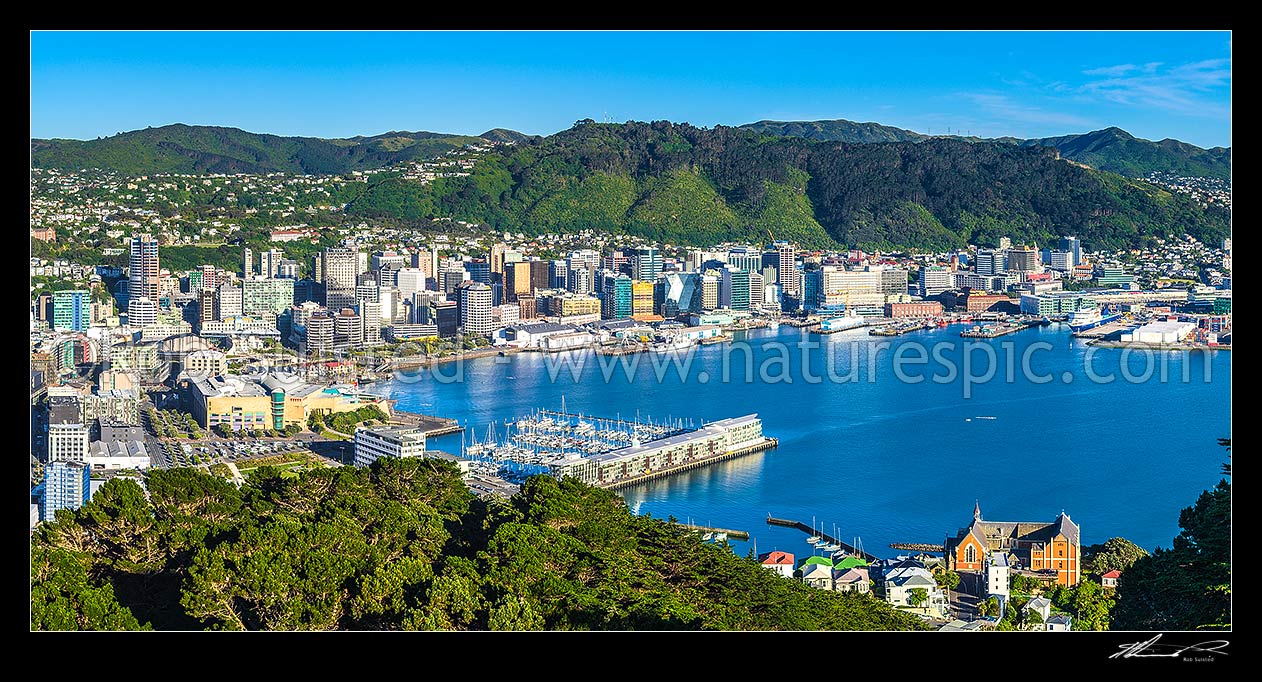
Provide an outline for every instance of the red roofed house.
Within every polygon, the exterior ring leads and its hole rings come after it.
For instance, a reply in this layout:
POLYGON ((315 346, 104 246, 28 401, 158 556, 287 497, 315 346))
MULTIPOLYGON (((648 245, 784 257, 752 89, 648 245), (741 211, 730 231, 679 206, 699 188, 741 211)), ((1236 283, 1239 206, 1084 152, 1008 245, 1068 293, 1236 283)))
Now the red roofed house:
POLYGON ((1117 585, 1117 581, 1121 574, 1120 570, 1111 570, 1101 575, 1101 583, 1104 588, 1109 589, 1115 589, 1117 585))
POLYGON ((795 559, 793 554, 780 551, 773 551, 758 556, 760 562, 763 566, 776 572, 788 578, 793 578, 795 559))

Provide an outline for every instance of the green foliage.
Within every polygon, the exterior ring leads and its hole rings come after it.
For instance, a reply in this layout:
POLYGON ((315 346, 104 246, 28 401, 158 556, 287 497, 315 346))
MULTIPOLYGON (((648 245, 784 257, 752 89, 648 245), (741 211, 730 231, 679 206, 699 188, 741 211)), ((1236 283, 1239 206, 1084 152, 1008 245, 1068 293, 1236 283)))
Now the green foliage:
POLYGON ((1117 605, 1113 612, 1113 628, 1132 630, 1181 630, 1230 628, 1231 621, 1231 484, 1223 479, 1214 489, 1203 492, 1194 506, 1181 510, 1179 522, 1181 530, 1170 549, 1157 549, 1152 555, 1138 559, 1120 577, 1116 593, 1117 605))
POLYGON ((910 591, 909 598, 909 603, 914 607, 918 607, 924 604, 928 599, 928 591, 924 588, 914 588, 910 591))
POLYGON ((1094 545, 1084 548, 1084 554, 1087 570, 1098 575, 1114 570, 1125 571, 1136 561, 1149 555, 1147 551, 1124 538, 1116 537, 1108 540, 1101 545, 1094 545))
POLYGON ((629 514, 618 495, 575 482, 535 476, 508 502, 475 501, 453 465, 436 459, 385 459, 367 468, 317 468, 294 475, 266 465, 255 470, 240 490, 221 478, 191 468, 148 472, 148 498, 134 481, 112 480, 84 507, 42 527, 33 540, 33 623, 44 629, 121 629, 149 621, 158 629, 685 629, 922 629, 918 621, 864 595, 818 591, 780 577, 673 524, 629 514))
POLYGON ((1000 605, 997 597, 991 597, 989 598, 978 602, 977 607, 978 614, 983 617, 995 615, 999 613, 1000 605))
POLYGON ((150 629, 140 625, 130 610, 118 603, 111 585, 90 579, 86 570, 87 563, 82 555, 54 547, 39 545, 32 548, 31 563, 31 630, 129 630, 150 629))
POLYGON ((370 420, 374 420, 378 422, 385 422, 387 417, 378 406, 370 404, 351 411, 337 413, 325 416, 324 424, 336 431, 347 434, 353 434, 357 425, 370 420))
POLYGON ((209 264, 228 271, 238 271, 241 266, 242 251, 240 246, 225 245, 214 247, 207 247, 187 245, 173 246, 162 246, 160 255, 162 267, 175 272, 180 272, 194 269, 204 264, 209 264))

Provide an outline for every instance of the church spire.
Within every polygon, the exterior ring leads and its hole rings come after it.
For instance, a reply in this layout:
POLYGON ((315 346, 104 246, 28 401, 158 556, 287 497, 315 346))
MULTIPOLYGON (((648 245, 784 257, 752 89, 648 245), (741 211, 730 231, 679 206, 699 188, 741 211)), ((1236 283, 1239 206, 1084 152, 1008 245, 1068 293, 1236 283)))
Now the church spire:
POLYGON ((975 505, 973 513, 973 518, 979 521, 983 518, 980 510, 979 501, 975 500, 975 505))

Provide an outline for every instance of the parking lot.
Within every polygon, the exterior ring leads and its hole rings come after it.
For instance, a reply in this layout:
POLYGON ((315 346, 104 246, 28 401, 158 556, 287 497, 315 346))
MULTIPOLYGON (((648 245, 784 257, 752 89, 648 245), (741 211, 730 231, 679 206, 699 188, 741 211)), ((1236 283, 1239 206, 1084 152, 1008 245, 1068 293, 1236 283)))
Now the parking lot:
POLYGON ((294 441, 265 441, 247 442, 228 440, 205 440, 193 443, 172 441, 158 442, 152 458, 154 467, 162 468, 202 466, 219 463, 236 462, 272 455, 304 450, 308 449, 306 444, 294 441))

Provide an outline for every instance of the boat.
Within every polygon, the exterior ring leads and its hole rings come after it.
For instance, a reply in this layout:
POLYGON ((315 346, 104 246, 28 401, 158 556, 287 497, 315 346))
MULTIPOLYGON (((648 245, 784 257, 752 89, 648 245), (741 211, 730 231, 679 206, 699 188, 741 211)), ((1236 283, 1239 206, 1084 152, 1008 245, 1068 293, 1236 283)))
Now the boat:
POLYGON ((821 539, 819 535, 815 532, 815 520, 813 516, 812 521, 812 535, 806 539, 807 544, 815 545, 819 543, 821 539))
POLYGON ((990 420, 994 420, 998 418, 994 416, 993 416, 978 416, 977 419, 990 420))
POLYGON ((944 319, 942 319, 937 322, 937 326, 941 328, 947 327, 949 323, 944 319))
POLYGON ((714 533, 710 532, 706 532, 702 537, 703 542, 707 542, 713 539, 714 533))
POLYGON ((768 326, 769 329, 773 331, 778 330, 780 326, 779 322, 773 319, 768 326))
POLYGON ((713 542, 721 542, 727 540, 727 533, 723 532, 719 532, 713 535, 713 542))
POLYGON ((1069 313, 1067 322, 1073 332, 1079 332, 1091 329, 1113 321, 1118 319, 1122 316, 1121 313, 1112 312, 1106 313, 1102 312, 1098 309, 1089 309, 1069 313))

